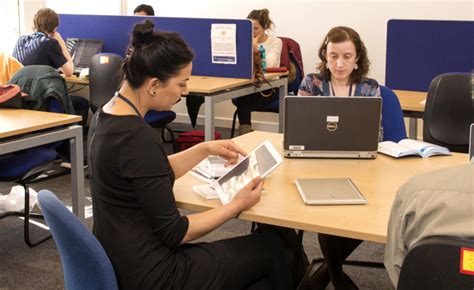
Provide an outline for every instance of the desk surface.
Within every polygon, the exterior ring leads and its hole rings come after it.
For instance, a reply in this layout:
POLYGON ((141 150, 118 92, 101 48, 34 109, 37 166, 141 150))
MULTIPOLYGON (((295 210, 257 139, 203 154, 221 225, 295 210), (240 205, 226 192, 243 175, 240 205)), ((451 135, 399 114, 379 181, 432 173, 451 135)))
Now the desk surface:
MULTIPOLYGON (((194 93, 212 94, 213 93, 253 83, 253 79, 227 78, 219 77, 197 76, 191 76, 188 82, 188 88, 189 92, 194 93)), ((70 83, 75 84, 88 85, 90 80, 86 79, 81 79, 75 76, 65 77, 66 81, 70 83)), ((265 74, 267 79, 272 79, 287 75, 289 72, 278 72, 276 73, 269 73, 265 74)))
POLYGON ((4 138, 36 131, 79 122, 81 120, 81 116, 55 113, 40 111, 16 109, 0 109, 0 138, 4 138))
MULTIPOLYGON (((340 159, 285 159, 282 165, 266 178, 264 187, 266 191, 257 205, 239 216, 241 219, 254 221, 310 231, 337 235, 384 243, 386 242, 387 225, 392 204, 398 188, 408 179, 416 174, 441 168, 467 163, 467 154, 456 154, 452 156, 437 156, 425 159, 417 157, 409 157, 398 159, 385 156, 381 154, 374 160, 340 159), (294 184, 295 178, 310 178, 312 177, 350 177, 356 185, 368 200, 368 205, 312 206, 304 205, 294 184)), ((176 181, 174 189, 176 201, 179 207, 191 210, 203 211, 217 206, 221 203, 217 200, 208 201, 193 193, 192 186, 203 182, 193 176, 188 174, 176 181)), ((254 132, 234 139, 244 149, 250 151, 265 140, 269 139, 282 155, 282 134, 263 132, 254 132)))
POLYGON ((408 91, 400 90, 394 90, 394 91, 398 98, 400 102, 402 109, 403 110, 419 112, 424 112, 425 106, 424 100, 425 102, 427 97, 427 92, 408 91))

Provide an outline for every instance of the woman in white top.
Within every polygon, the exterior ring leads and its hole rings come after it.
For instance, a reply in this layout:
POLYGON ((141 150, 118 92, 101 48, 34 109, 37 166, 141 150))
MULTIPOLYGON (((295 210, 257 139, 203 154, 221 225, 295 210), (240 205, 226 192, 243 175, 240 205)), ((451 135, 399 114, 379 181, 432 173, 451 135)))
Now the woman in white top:
MULTIPOLYGON (((260 10, 252 10, 247 17, 253 24, 253 37, 254 35, 253 46, 254 50, 256 53, 261 45, 265 48, 266 59, 266 68, 280 67, 280 59, 282 48, 282 40, 275 36, 268 34, 268 30, 272 28, 274 24, 270 18, 268 9, 262 9, 260 10)), ((264 97, 259 93, 249 95, 242 97, 236 99, 237 113, 240 124, 239 131, 239 135, 241 135, 252 131, 251 126, 251 112, 262 108, 267 104, 278 98, 278 92, 276 91, 268 97, 264 97)))

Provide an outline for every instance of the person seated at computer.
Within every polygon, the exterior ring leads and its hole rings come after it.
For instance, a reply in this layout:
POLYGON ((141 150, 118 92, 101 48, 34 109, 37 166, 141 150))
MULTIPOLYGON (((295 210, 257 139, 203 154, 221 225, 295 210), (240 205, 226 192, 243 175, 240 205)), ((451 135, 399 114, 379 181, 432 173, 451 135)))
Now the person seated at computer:
MULTIPOLYGON (((254 53, 258 53, 260 46, 264 47, 266 56, 265 59, 267 68, 280 67, 280 59, 282 48, 282 40, 268 32, 275 26, 269 15, 270 13, 268 9, 261 9, 259 10, 252 10, 246 18, 251 20, 253 24, 253 47, 254 53)), ((238 131, 240 136, 253 131, 251 127, 251 112, 262 108, 266 105, 272 102, 279 97, 278 91, 276 89, 272 94, 271 91, 265 91, 263 95, 270 94, 272 95, 266 97, 259 93, 249 95, 237 98, 236 107, 237 105, 237 114, 240 125, 238 131)))
POLYGON ((418 175, 412 178, 399 188, 393 204, 388 225, 387 243, 385 249, 384 263, 390 278, 396 288, 402 265, 406 255, 414 245, 428 237, 451 237, 469 240, 474 240, 474 164, 465 165, 447 168, 418 175))
MULTIPOLYGON (((351 28, 340 26, 331 29, 325 37, 319 49, 318 54, 321 61, 317 67, 320 73, 311 73, 305 76, 299 88, 298 95, 303 96, 356 96, 381 97, 380 89, 377 81, 366 77, 370 66, 366 48, 358 33, 351 28)), ((325 262, 316 273, 313 282, 325 287, 331 279, 336 289, 357 289, 352 281, 342 270, 342 263, 362 241, 324 234, 318 234, 318 238, 322 252, 325 258, 325 262)), ((383 138, 383 129, 381 128, 379 139, 383 138)))
POLYGON ((154 16, 155 14, 153 7, 150 5, 144 4, 140 4, 142 5, 138 5, 134 10, 134 16, 154 16))
POLYGON ((230 164, 236 162, 243 151, 230 140, 220 140, 201 143, 177 154, 167 156, 156 133, 142 118, 150 110, 170 110, 187 92, 187 82, 191 76, 193 54, 182 38, 176 33, 154 31, 152 22, 147 20, 134 26, 129 52, 122 65, 124 80, 117 94, 94 114, 89 133, 88 146, 90 161, 91 190, 94 209, 94 233, 103 246, 111 260, 121 289, 248 289, 293 289, 292 270, 289 256, 294 256, 294 249, 285 253, 286 239, 291 236, 296 246, 296 233, 292 230, 269 226, 259 228, 254 234, 208 243, 189 243, 194 240, 205 235, 260 201, 263 181, 260 177, 254 179, 240 191, 230 203, 199 213, 184 216, 178 211, 173 193, 174 180, 182 176, 209 155, 222 156, 230 164))
MULTIPOLYGON (((56 69, 60 69, 65 76, 71 76, 74 70, 74 66, 72 58, 61 35, 56 30, 59 25, 59 18, 55 11, 48 8, 44 8, 37 11, 34 17, 34 34, 22 36, 18 39, 13 52, 13 56, 21 63, 25 66, 34 65, 47 65, 56 69)), ((81 125, 86 126, 89 108, 89 102, 84 98, 77 96, 70 96, 75 112, 82 116, 81 125)))

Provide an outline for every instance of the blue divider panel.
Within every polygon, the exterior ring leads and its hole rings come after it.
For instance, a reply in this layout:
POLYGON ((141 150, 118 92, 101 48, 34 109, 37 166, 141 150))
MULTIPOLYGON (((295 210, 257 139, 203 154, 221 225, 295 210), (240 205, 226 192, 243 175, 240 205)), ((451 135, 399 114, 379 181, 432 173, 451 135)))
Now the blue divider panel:
POLYGON ((211 19, 195 18, 176 18, 154 17, 120 16, 86 15, 60 14, 60 23, 58 30, 64 39, 70 37, 81 38, 102 39, 104 43, 103 51, 114 53, 124 56, 130 40, 130 36, 134 25, 147 19, 152 20, 155 24, 155 29, 166 31, 171 31, 179 33, 193 50, 195 55, 193 63, 193 75, 240 78, 252 78, 253 63, 252 60, 252 23, 248 20, 211 19), (236 30, 237 52, 237 65, 221 64, 213 64, 211 58, 211 23, 235 23, 237 26, 236 30))
POLYGON ((474 36, 474 21, 448 21, 426 20, 390 20, 387 25, 386 83, 387 86, 393 89, 420 91, 426 92, 433 78, 440 74, 448 72, 471 72, 474 68, 474 36))

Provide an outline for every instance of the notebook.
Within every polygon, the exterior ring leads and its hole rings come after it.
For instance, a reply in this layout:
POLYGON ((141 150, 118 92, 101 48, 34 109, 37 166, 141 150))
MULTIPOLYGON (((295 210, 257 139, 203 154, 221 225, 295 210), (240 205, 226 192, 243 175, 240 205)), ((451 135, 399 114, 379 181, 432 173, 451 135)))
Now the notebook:
POLYGON ((67 38, 66 42, 66 46, 70 53, 72 57, 74 65, 74 74, 78 75, 84 69, 89 68, 89 63, 92 57, 96 54, 102 52, 103 44, 103 40, 94 39, 72 38, 67 38))
POLYGON ((381 123, 381 107, 382 101, 380 97, 348 97, 286 96, 285 101, 284 140, 284 157, 312 158, 316 157, 331 158, 375 158, 377 154, 380 123, 381 123))
POLYGON ((347 204, 366 204, 367 200, 357 188, 350 178, 311 178, 309 179, 296 179, 295 183, 302 199, 305 204, 314 205, 347 204))

